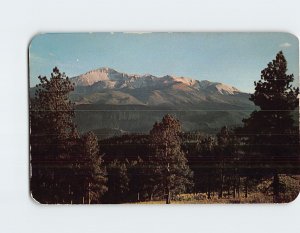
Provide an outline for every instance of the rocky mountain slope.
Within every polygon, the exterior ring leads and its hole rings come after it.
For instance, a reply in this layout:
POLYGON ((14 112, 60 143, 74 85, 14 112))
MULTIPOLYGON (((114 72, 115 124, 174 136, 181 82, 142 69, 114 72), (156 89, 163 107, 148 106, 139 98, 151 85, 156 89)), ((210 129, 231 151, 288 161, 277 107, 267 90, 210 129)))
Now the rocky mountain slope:
POLYGON ((107 104, 128 105, 132 104, 137 105, 149 105, 153 106, 162 105, 174 106, 183 105, 194 105, 203 102, 218 102, 222 103, 231 102, 232 99, 237 99, 232 96, 239 96, 246 95, 234 87, 225 84, 214 82, 193 80, 193 79, 182 77, 176 77, 168 75, 162 77, 158 77, 151 75, 130 75, 125 73, 121 73, 109 68, 102 68, 94 70, 73 78, 71 80, 76 86, 75 92, 72 95, 72 99, 78 104, 107 104))
POLYGON ((71 95, 72 100, 76 103, 76 120, 81 131, 94 130, 100 135, 101 129, 105 129, 103 134, 107 133, 107 128, 120 130, 126 132, 148 132, 151 128, 154 122, 161 119, 164 114, 170 113, 177 116, 182 123, 184 131, 200 130, 209 133, 214 133, 221 127, 225 125, 231 126, 241 124, 243 118, 245 118, 255 108, 249 100, 249 94, 241 92, 235 87, 218 82, 200 81, 184 77, 178 77, 167 75, 162 77, 158 77, 148 74, 144 75, 130 74, 122 73, 110 68, 100 68, 70 79, 75 85, 75 90, 71 95))
MULTIPOLYGON (((170 113, 176 116, 181 122, 184 131, 192 131, 199 130, 205 133, 216 133, 223 125, 232 126, 240 125, 243 118, 247 117, 254 109, 253 103, 249 101, 249 94, 241 92, 236 88, 232 86, 218 82, 200 81, 184 77, 178 77, 167 75, 160 78, 150 74, 140 75, 123 73, 107 67, 90 71, 84 74, 71 78, 71 82, 75 84, 75 90, 71 93, 70 97, 75 103, 76 116, 75 120, 81 132, 92 130, 96 132, 100 138, 104 138, 115 134, 130 133, 147 133, 152 127, 155 121, 160 121, 164 114, 170 113)), ((30 88, 30 95, 33 96, 35 88, 30 88)))

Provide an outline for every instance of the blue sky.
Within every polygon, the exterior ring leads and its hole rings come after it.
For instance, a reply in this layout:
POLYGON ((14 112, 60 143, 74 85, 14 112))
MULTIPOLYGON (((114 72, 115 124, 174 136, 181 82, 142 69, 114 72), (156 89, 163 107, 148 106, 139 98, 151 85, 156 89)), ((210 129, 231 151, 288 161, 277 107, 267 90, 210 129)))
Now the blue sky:
POLYGON ((288 33, 76 33, 54 34, 41 34, 34 37, 29 46, 30 86, 35 86, 38 82, 37 76, 41 75, 49 77, 52 69, 56 66, 70 77, 75 76, 100 67, 111 67, 120 72, 140 74, 152 74, 157 76, 172 75, 189 77, 195 79, 221 82, 232 85, 245 92, 253 92, 254 88, 253 81, 260 79, 260 71, 265 68, 270 61, 275 58, 277 52, 282 50, 288 62, 288 73, 293 73, 298 81, 299 69, 298 38, 288 33))

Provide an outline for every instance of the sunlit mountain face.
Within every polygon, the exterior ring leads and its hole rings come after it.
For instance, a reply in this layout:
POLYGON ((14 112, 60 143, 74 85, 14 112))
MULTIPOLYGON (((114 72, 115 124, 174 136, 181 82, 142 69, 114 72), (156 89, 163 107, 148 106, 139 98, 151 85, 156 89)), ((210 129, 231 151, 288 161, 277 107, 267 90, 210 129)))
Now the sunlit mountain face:
MULTIPOLYGON (((171 114, 177 117, 182 123, 182 127, 184 131, 200 131, 206 133, 216 133, 223 125, 232 126, 241 125, 242 119, 247 117, 254 109, 253 103, 249 101, 249 94, 241 92, 235 87, 219 82, 211 82, 207 80, 201 81, 186 77, 179 77, 168 75, 160 77, 149 74, 129 74, 117 71, 111 68, 104 67, 70 78, 70 80, 75 86, 75 90, 71 93, 70 98, 75 104, 75 120, 80 131, 85 132, 91 130, 95 131, 101 137, 108 137, 112 134, 133 133, 148 133, 152 127, 154 122, 159 120, 166 114, 171 114)), ((33 87, 30 94, 34 93, 33 87)))

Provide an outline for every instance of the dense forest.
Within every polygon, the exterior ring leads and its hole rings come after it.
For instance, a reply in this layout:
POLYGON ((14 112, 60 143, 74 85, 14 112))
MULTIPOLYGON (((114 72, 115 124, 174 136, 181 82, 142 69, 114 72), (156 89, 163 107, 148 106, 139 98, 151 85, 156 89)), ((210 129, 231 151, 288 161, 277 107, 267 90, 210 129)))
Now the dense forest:
POLYGON ((260 79, 254 83, 255 91, 249 98, 257 107, 248 118, 244 119, 240 127, 222 127, 217 134, 205 134, 199 131, 183 132, 181 122, 172 115, 167 113, 159 122, 152 122, 153 126, 148 134, 127 134, 105 138, 98 137, 93 131, 80 135, 74 122, 74 105, 69 98, 74 86, 65 74, 54 68, 50 78, 39 77, 40 82, 37 86, 35 97, 30 99, 30 154, 31 170, 30 187, 33 198, 41 203, 89 204, 94 203, 228 203, 290 202, 295 199, 299 192, 300 159, 299 154, 299 87, 295 88, 293 75, 287 75, 287 61, 280 51, 261 73, 260 79))

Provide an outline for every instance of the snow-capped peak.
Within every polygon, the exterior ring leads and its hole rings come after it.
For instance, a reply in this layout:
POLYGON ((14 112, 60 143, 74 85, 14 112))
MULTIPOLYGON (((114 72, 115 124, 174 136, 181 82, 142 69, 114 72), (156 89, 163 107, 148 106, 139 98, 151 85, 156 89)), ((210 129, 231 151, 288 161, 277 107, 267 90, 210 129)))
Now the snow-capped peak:
POLYGON ((224 94, 230 94, 232 95, 238 93, 236 92, 241 92, 238 89, 232 86, 225 84, 221 83, 217 83, 215 86, 219 93, 224 94))
POLYGON ((182 77, 173 77, 176 82, 180 82, 189 86, 193 86, 197 81, 190 78, 182 77))
POLYGON ((207 80, 203 80, 201 81, 197 81, 194 85, 194 87, 200 90, 205 90, 213 92, 217 92, 216 91, 220 94, 227 94, 232 95, 240 92, 238 89, 230 85, 225 84, 217 82, 211 82, 207 80))
POLYGON ((98 89, 118 89, 127 88, 131 89, 147 87, 153 87, 151 88, 159 87, 159 88, 177 83, 181 83, 197 90, 207 90, 221 94, 228 94, 232 95, 240 91, 234 87, 224 84, 215 82, 211 82, 206 80, 200 81, 185 77, 179 77, 168 75, 162 77, 158 77, 148 74, 141 75, 135 74, 130 74, 122 73, 108 67, 103 67, 98 69, 92 70, 86 73, 73 78, 70 80, 77 86, 93 86, 98 89))

